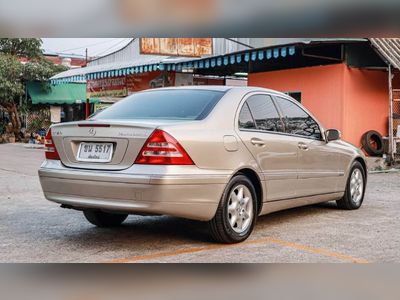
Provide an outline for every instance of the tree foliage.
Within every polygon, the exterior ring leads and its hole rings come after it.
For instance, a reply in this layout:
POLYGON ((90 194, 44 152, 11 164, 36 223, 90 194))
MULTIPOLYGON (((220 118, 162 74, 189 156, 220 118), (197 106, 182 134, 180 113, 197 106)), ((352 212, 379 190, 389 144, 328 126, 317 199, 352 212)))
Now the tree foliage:
POLYGON ((21 76, 23 71, 23 66, 16 57, 8 54, 0 54, 0 105, 5 106, 12 103, 16 99, 17 99, 24 94, 24 86, 21 80, 21 76))
POLYGON ((43 82, 45 86, 49 78, 57 73, 68 69, 63 66, 58 66, 49 61, 43 56, 41 48, 41 40, 32 38, 0 38, 0 107, 3 107, 8 113, 14 129, 15 135, 18 136, 21 129, 21 125, 19 113, 19 108, 20 101, 25 94, 25 84, 29 81, 38 81, 43 82))
POLYGON ((27 62, 24 66, 23 70, 22 79, 26 81, 47 81, 51 77, 56 74, 68 69, 64 66, 60 65, 56 65, 51 62, 43 57, 38 57, 27 62))
POLYGON ((40 57, 42 54, 41 47, 42 43, 41 39, 33 38, 0 38, 0 52, 2 53, 9 54, 13 56, 31 58, 40 57))

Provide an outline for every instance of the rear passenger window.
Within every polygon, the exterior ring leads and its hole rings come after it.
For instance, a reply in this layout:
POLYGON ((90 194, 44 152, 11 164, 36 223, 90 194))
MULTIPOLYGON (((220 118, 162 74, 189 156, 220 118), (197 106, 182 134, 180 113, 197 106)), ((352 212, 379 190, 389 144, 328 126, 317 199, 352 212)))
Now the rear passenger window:
POLYGON ((321 139, 321 132, 319 126, 316 121, 301 108, 289 100, 278 97, 277 96, 276 100, 281 110, 283 115, 283 119, 286 129, 286 133, 304 136, 319 140, 321 139))
POLYGON ((247 103, 244 103, 239 115, 239 128, 248 129, 255 129, 256 127, 252 116, 248 107, 247 103))
POLYGON ((250 109, 251 113, 254 118, 257 129, 265 131, 279 132, 283 132, 283 125, 279 115, 273 102, 271 97, 267 95, 255 95, 250 97, 247 101, 247 103, 250 109))

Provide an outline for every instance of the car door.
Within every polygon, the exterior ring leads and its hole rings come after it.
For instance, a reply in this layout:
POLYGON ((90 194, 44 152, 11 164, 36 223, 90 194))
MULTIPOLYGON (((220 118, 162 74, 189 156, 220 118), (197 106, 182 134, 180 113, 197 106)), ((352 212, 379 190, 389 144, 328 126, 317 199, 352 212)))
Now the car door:
POLYGON ((339 179, 343 172, 339 172, 340 158, 338 151, 328 143, 325 142, 320 126, 316 120, 293 100, 275 96, 275 100, 282 117, 285 127, 286 134, 290 135, 297 145, 298 157, 298 180, 296 188, 297 196, 300 197, 331 193, 336 192, 339 179))
POLYGON ((238 133, 240 137, 257 162, 263 173, 266 183, 266 197, 263 201, 273 201, 294 198, 296 194, 295 186, 297 181, 297 154, 297 143, 292 140, 290 136, 285 135, 282 121, 271 96, 267 94, 252 94, 243 101, 239 111, 238 124, 238 133))

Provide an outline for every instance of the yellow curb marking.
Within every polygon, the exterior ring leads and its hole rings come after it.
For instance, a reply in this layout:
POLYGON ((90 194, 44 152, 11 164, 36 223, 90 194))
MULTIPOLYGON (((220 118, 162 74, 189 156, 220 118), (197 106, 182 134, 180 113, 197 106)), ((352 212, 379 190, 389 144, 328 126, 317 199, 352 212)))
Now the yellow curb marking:
POLYGON ((200 247, 193 247, 170 251, 160 252, 151 254, 134 256, 126 258, 114 259, 107 262, 112 263, 131 263, 140 261, 156 259, 164 257, 170 257, 180 255, 220 249, 226 248, 241 247, 248 245, 254 245, 266 243, 269 243, 282 246, 287 247, 306 252, 334 258, 343 261, 362 264, 368 263, 368 261, 364 259, 357 258, 347 255, 336 252, 330 251, 325 249, 308 246, 283 240, 268 237, 254 240, 250 240, 237 244, 227 245, 223 245, 219 244, 200 247))

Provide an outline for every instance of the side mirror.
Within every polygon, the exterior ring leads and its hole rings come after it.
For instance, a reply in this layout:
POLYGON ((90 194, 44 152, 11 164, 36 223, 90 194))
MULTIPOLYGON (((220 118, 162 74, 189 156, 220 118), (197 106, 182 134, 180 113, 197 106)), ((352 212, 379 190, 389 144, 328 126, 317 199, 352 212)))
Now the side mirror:
POLYGON ((327 142, 338 140, 341 138, 341 132, 339 130, 335 129, 329 129, 325 131, 326 141, 327 142))

